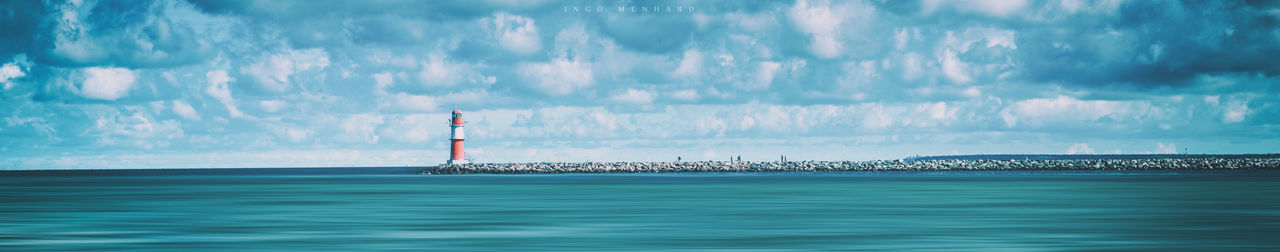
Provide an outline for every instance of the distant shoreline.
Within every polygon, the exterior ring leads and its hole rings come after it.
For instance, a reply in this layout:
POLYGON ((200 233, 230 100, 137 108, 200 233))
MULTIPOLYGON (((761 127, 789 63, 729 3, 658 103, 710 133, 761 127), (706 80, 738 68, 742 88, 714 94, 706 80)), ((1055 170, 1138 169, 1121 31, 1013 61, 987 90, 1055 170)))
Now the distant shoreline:
POLYGON ((891 160, 857 161, 801 161, 779 162, 743 161, 737 162, 713 161, 665 162, 539 162, 517 163, 476 163, 465 165, 446 165, 368 166, 361 167, 345 166, 319 167, 235 167, 219 168, 197 167, 82 169, 28 169, 0 170, 0 176, 84 176, 183 175, 330 175, 397 174, 498 174, 541 173, 643 173, 666 172, 754 172, 929 171, 1078 170, 1271 170, 1280 171, 1280 154, 1136 154, 1072 155, 1050 154, 983 154, 977 155, 922 156, 891 160))
POLYGON ((853 161, 794 161, 780 162, 708 161, 680 162, 595 162, 573 163, 479 163, 455 165, 444 165, 424 170, 423 174, 527 174, 550 173, 654 173, 677 172, 839 172, 862 171, 992 171, 1015 170, 1280 170, 1280 158, 1268 156, 1264 158, 1245 157, 1233 158, 1209 157, 1166 158, 1146 159, 1094 159, 1048 160, 1015 159, 999 160, 990 159, 976 160, 954 159, 853 161))
POLYGON ((911 161, 952 160, 1129 160, 1152 159, 1178 159, 1199 158, 1203 159, 1210 158, 1230 159, 1253 158, 1265 159, 1268 158, 1280 158, 1280 154, 1271 154, 980 154, 958 155, 918 156, 905 158, 902 160, 911 161))

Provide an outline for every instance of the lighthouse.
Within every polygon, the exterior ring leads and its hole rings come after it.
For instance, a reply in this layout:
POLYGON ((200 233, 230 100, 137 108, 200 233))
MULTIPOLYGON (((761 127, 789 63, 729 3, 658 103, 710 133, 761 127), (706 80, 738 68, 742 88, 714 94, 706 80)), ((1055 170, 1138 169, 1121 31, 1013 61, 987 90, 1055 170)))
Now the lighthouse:
POLYGON ((465 158, 463 143, 464 139, 463 122, 462 115, 460 110, 455 109, 452 113, 452 119, 450 124, 451 132, 450 136, 451 146, 451 151, 450 158, 447 163, 450 164, 465 164, 469 162, 465 158))

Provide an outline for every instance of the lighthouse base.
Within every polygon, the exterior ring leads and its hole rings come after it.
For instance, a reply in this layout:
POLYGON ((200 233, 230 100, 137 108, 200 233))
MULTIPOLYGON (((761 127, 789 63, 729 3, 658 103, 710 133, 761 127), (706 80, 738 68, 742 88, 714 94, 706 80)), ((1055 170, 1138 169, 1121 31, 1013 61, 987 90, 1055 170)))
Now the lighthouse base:
POLYGON ((462 159, 452 159, 447 161, 447 164, 468 164, 469 162, 468 160, 462 159))

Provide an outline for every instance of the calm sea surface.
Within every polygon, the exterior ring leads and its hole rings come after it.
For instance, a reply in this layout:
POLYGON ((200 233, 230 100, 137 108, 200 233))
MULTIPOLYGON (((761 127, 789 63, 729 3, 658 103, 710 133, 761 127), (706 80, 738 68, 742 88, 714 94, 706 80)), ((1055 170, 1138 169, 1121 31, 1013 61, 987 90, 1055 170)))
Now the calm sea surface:
POLYGON ((141 250, 173 251, 195 249, 247 251, 262 250, 652 250, 748 249, 883 250, 926 249, 985 250, 1173 249, 1180 250, 1280 250, 1280 174, 1273 172, 968 172, 529 175, 417 175, 412 168, 337 168, 333 169, 264 169, 0 172, 0 251, 141 250))

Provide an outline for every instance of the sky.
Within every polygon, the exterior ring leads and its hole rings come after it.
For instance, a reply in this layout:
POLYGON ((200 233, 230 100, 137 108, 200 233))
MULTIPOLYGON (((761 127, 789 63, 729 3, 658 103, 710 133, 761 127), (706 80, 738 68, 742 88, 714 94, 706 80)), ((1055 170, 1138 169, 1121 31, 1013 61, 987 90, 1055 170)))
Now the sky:
POLYGON ((449 1, 203 0, 1 1, 0 11, 0 169, 60 169, 437 165, 448 159, 448 112, 460 108, 466 120, 467 154, 475 162, 726 160, 739 154, 745 160, 873 160, 925 155, 1000 153, 1278 153, 1280 145, 1280 3, 1265 1, 982 0, 758 1, 714 0, 449 1))

